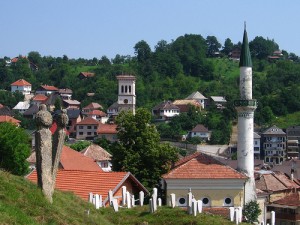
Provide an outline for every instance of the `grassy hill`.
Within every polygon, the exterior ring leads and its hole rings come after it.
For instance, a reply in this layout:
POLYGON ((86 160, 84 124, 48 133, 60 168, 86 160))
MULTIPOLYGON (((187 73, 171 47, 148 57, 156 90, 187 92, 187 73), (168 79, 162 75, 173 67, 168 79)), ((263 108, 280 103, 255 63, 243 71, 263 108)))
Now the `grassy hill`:
POLYGON ((53 200, 53 204, 49 204, 44 198, 40 190, 32 183, 22 177, 14 176, 6 172, 0 171, 0 224, 25 224, 49 224, 53 225, 57 224, 66 225, 87 224, 112 225, 116 224, 125 225, 178 225, 207 225, 211 224, 218 225, 226 225, 235 224, 219 216, 206 214, 202 214, 195 217, 185 214, 187 213, 179 208, 172 209, 168 207, 160 207, 157 212, 153 214, 149 214, 148 206, 142 207, 136 207, 132 209, 121 209, 116 213, 110 208, 104 208, 97 210, 91 205, 70 193, 56 191, 53 200), (89 215, 86 213, 89 209, 89 215))

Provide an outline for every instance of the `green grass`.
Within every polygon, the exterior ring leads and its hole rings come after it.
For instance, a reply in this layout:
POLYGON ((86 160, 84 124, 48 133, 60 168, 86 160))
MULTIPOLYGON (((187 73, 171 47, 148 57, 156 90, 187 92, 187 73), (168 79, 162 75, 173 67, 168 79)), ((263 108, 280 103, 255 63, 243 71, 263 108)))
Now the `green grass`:
POLYGON ((43 196, 41 190, 34 184, 22 177, 15 176, 0 170, 0 224, 3 225, 24 225, 46 224, 57 225, 75 225, 79 224, 112 225, 176 225, 228 225, 235 224, 219 216, 202 213, 196 217, 186 214, 186 211, 179 208, 172 209, 169 207, 160 207, 154 214, 150 214, 147 206, 141 207, 137 207, 130 209, 120 208, 120 212, 114 212, 112 208, 102 208, 97 210, 90 204, 82 200, 71 193, 56 191, 53 200, 53 204, 48 203, 43 196), (85 211, 90 210, 89 216, 85 211))
POLYGON ((285 115, 287 116, 283 116, 276 118, 274 122, 272 123, 275 124, 281 128, 286 128, 290 126, 295 126, 300 125, 300 111, 290 114, 285 115))

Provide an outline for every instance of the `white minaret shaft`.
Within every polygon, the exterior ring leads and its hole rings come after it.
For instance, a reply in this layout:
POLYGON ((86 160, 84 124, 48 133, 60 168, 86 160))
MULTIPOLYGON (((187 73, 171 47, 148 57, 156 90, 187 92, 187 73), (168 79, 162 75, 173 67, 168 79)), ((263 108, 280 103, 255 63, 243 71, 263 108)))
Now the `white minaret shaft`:
POLYGON ((247 33, 245 28, 242 47, 240 61, 240 100, 235 100, 235 105, 238 115, 238 139, 237 150, 238 170, 244 173, 248 178, 245 185, 245 203, 256 199, 256 192, 254 176, 254 146, 253 142, 254 112, 256 108, 256 100, 252 100, 252 64, 248 42, 247 33))

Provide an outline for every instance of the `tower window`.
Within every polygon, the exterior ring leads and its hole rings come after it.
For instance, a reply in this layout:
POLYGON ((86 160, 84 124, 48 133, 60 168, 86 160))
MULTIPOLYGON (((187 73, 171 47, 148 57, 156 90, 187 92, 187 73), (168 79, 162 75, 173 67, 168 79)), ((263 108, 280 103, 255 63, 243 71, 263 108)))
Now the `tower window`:
POLYGON ((127 93, 127 84, 125 87, 125 93, 127 93))
POLYGON ((121 93, 124 93, 124 86, 122 84, 121 89, 121 93))
POLYGON ((129 86, 129 93, 131 93, 131 86, 129 86))

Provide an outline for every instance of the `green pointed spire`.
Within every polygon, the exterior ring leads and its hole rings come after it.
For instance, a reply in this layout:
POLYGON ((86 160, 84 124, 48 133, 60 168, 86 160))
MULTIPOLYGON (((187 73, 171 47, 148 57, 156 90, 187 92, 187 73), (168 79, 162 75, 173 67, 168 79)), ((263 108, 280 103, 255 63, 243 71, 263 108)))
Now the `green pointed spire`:
POLYGON ((242 47, 240 58, 240 61, 239 66, 242 67, 252 67, 252 63, 250 51, 248 41, 247 33, 246 29, 246 25, 245 23, 244 31, 242 47))

